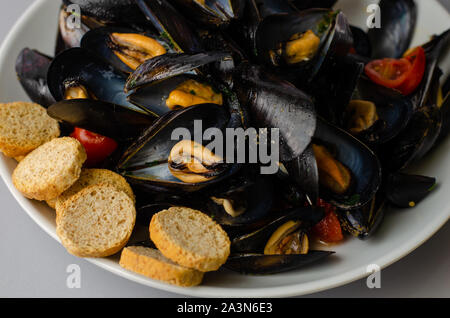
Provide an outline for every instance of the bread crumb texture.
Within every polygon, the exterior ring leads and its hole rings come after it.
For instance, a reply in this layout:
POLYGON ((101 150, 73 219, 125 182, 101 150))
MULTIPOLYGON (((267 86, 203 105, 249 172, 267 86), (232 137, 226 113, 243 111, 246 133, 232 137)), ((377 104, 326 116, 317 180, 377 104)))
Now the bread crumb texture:
POLYGON ((212 271, 216 270, 225 263, 230 253, 230 241, 225 231, 208 216, 202 212, 188 208, 182 207, 173 207, 167 210, 164 210, 154 215, 150 223, 150 237, 162 254, 176 263, 183 266, 196 269, 203 272, 212 271))
POLYGON ((123 249, 120 260, 120 265, 124 268, 153 279, 163 281, 167 283, 184 287, 188 287, 198 285, 201 283, 204 273, 199 271, 181 266, 173 262, 167 258, 158 250, 141 246, 130 246, 123 249))
POLYGON ((104 257, 112 255, 118 252, 125 246, 129 239, 135 224, 136 214, 134 203, 126 193, 108 184, 101 184, 87 187, 68 199, 59 213, 57 219, 57 234, 65 248, 73 255, 81 257, 104 257))
POLYGON ((52 140, 34 150, 19 163, 13 173, 12 179, 15 186, 27 198, 39 200, 50 200, 55 198, 74 184, 80 175, 82 166, 86 159, 86 153, 82 145, 76 139, 68 137, 65 137, 52 140))
POLYGON ((15 158, 19 161, 30 152, 43 144, 59 136, 60 134, 59 123, 48 115, 46 109, 38 104, 26 102, 15 102, 13 103, 0 104, 0 149, 6 156, 15 158))
POLYGON ((54 207, 55 207, 57 212, 62 206, 66 200, 88 186, 102 184, 109 184, 116 187, 117 189, 125 192, 135 204, 135 197, 133 193, 132 189, 124 177, 112 171, 105 169, 82 169, 80 177, 70 188, 57 197, 54 207))

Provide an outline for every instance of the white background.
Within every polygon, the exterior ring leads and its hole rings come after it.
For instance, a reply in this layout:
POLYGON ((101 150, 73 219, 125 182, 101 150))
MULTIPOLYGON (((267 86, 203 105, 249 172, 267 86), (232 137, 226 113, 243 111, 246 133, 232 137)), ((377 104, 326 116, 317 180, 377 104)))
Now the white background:
MULTIPOLYGON (((179 297, 177 295, 142 286, 109 273, 83 260, 69 255, 62 246, 41 230, 18 205, 4 184, 0 180, 0 222, 1 226, 0 237, 0 297, 179 297), (66 267, 71 264, 78 264, 81 268, 81 289, 67 289, 66 284, 66 267)), ((381 289, 367 289, 365 280, 361 280, 342 287, 311 295, 306 297, 450 297, 450 251, 448 243, 450 242, 450 223, 447 223, 435 236, 408 256, 381 272, 381 289)), ((0 12, 0 41, 2 41, 11 27, 33 0, 16 0, 2 3, 3 8, 0 12)), ((448 10, 450 7, 450 0, 442 0, 448 10)))

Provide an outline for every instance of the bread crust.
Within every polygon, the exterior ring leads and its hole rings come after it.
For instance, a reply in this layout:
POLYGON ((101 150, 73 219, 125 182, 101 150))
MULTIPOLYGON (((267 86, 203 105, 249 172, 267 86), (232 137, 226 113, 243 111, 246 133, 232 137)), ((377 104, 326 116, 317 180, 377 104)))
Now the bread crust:
MULTIPOLYGON (((193 268, 203 272, 214 271, 220 268, 226 261, 230 253, 230 241, 225 231, 207 215, 199 211, 183 207, 173 207, 169 209, 159 212, 152 217, 149 228, 151 239, 164 256, 170 259, 176 263, 186 267, 193 268), (201 230, 208 231, 214 231, 215 236, 218 237, 225 242, 225 246, 204 247, 207 248, 215 248, 218 255, 212 256, 207 253, 196 253, 189 250, 183 244, 179 244, 163 226, 160 219, 165 214, 170 215, 175 221, 178 213, 189 213, 203 225, 201 230)), ((196 244, 203 244, 201 237, 196 244)))
POLYGON ((12 175, 12 180, 15 186, 25 197, 42 201, 54 199, 74 184, 80 175, 82 166, 86 159, 86 153, 83 146, 76 139, 68 137, 54 139, 35 149, 20 162, 19 162, 12 175))
POLYGON ((124 268, 145 276, 154 279, 162 281, 171 284, 184 287, 189 287, 199 285, 203 279, 204 273, 196 270, 180 266, 171 262, 170 260, 158 259, 145 254, 142 252, 146 250, 151 250, 155 253, 160 253, 158 250, 147 248, 145 247, 131 246, 123 249, 119 264, 124 268))

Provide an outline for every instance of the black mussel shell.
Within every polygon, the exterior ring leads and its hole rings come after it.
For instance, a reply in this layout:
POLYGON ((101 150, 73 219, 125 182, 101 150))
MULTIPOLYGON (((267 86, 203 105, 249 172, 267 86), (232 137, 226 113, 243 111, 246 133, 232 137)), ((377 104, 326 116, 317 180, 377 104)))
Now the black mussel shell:
POLYGON ((170 44, 173 50, 179 53, 195 53, 203 51, 203 46, 197 35, 193 30, 187 20, 166 0, 149 1, 141 0, 135 0, 141 11, 146 18, 166 41, 170 44))
POLYGON ((417 8, 415 2, 412 0, 400 0, 396 1, 386 0, 381 0, 379 4, 381 17, 380 28, 371 28, 368 32, 372 48, 372 57, 376 59, 381 58, 400 58, 409 47, 415 30, 417 17, 417 8))
POLYGON ((449 57, 446 53, 450 46, 450 30, 448 30, 435 37, 430 41, 424 44, 423 47, 425 51, 426 57, 426 66, 424 75, 421 83, 414 93, 410 97, 413 102, 416 109, 424 107, 429 95, 433 93, 433 85, 435 81, 436 74, 439 64, 445 62, 440 59, 449 57))
POLYGON ((246 1, 238 0, 207 0, 203 3, 193 0, 172 0, 179 7, 181 12, 185 12, 191 19, 191 20, 207 26, 218 27, 226 27, 234 20, 240 19, 242 17, 246 1))
POLYGON ((210 63, 220 61, 231 57, 228 53, 218 52, 206 52, 208 53, 186 54, 172 54, 170 53, 156 57, 147 61, 137 68, 135 72, 130 75, 126 83, 125 88, 126 92, 131 91, 141 87, 179 75, 185 74, 210 63))
POLYGON ((313 226, 322 220, 325 215, 323 208, 313 207, 302 207, 300 208, 296 208, 289 211, 285 211, 283 215, 279 216, 274 220, 253 232, 240 236, 234 238, 231 243, 231 248, 232 252, 241 253, 262 253, 267 242, 271 236, 280 226, 289 221, 294 220, 302 221, 301 228, 307 231, 313 226))
POLYGON ((258 67, 253 65, 243 64, 241 68, 235 73, 235 86, 239 99, 243 105, 247 105, 251 123, 256 127, 272 129, 271 128, 279 129, 280 144, 279 147, 281 161, 289 161, 300 156, 310 142, 316 127, 316 119, 314 106, 309 96, 308 96, 288 82, 282 80, 258 67))
POLYGON ((261 275, 265 275, 274 274, 291 270, 297 269, 310 264, 321 260, 334 253, 335 252, 323 251, 309 251, 308 254, 275 255, 254 254, 250 253, 235 254, 231 254, 224 265, 224 267, 242 274, 261 275))
MULTIPOLYGON (((390 140, 400 133, 405 128, 413 114, 413 104, 410 99, 406 97, 394 90, 377 85, 371 81, 360 77, 355 96, 354 98, 375 103, 378 119, 370 128, 355 135, 359 139, 367 143, 374 144, 382 144, 390 140)), ((348 121, 346 126, 348 127, 348 121)))
POLYGON ((123 106, 95 100, 83 99, 74 99, 72 100, 63 100, 54 104, 48 108, 48 113, 51 117, 75 127, 82 128, 114 139, 117 141, 130 141, 134 139, 138 136, 157 119, 153 116, 133 111, 123 106))
POLYGON ((319 174, 316 160, 312 149, 310 144, 306 149, 300 156, 289 162, 285 163, 286 168, 292 180, 299 186, 301 190, 307 194, 312 202, 316 202, 319 197, 319 174))
POLYGON ((302 66, 309 65, 314 65, 318 64, 322 54, 321 51, 325 45, 329 34, 333 26, 333 12, 325 9, 312 9, 286 14, 280 14, 270 15, 261 21, 256 31, 255 38, 255 42, 256 52, 259 60, 267 65, 274 66, 285 66, 291 68, 292 65, 285 65, 280 61, 279 65, 275 65, 270 53, 272 51, 276 51, 280 43, 287 42, 294 34, 303 33, 310 30, 320 37, 320 45, 316 54, 311 60, 297 63, 302 66))
MULTIPOLYGON (((136 33, 141 34, 134 29, 117 27, 102 27, 90 31, 85 34, 82 39, 81 43, 81 47, 91 51, 96 55, 101 58, 102 58, 112 65, 117 69, 122 71, 126 73, 131 73, 134 71, 132 69, 120 60, 111 48, 110 44, 110 34, 115 32, 120 33, 136 33)), ((143 35, 147 36, 156 40, 170 52, 170 46, 165 42, 161 40, 156 36, 149 32, 143 33, 143 35)))
MULTIPOLYGON (((239 170, 240 164, 227 164, 227 169, 215 178, 204 182, 196 183, 186 183, 175 178, 168 169, 168 158, 173 146, 180 141, 171 138, 175 129, 186 128, 194 139, 198 137, 194 133, 194 127, 197 127, 194 121, 201 121, 202 135, 207 128, 213 128, 224 129, 227 125, 230 119, 230 115, 224 107, 213 104, 201 104, 177 111, 170 112, 160 118, 138 138, 124 153, 118 165, 118 170, 127 178, 130 183, 143 190, 169 192, 193 192, 220 182, 229 177, 239 170)), ((182 137, 178 135, 174 138, 182 137)))
POLYGON ((334 158, 350 170, 352 178, 350 187, 347 192, 341 195, 335 194, 321 186, 320 197, 326 201, 329 202, 342 209, 353 209, 364 205, 370 201, 374 196, 379 188, 381 183, 381 165, 376 155, 364 144, 343 130, 330 124, 319 118, 316 131, 313 142, 325 146, 334 156, 334 158))
POLYGON ((312 8, 331 8, 336 4, 337 0, 287 0, 290 4, 298 10, 302 10, 312 8))
POLYGON ((146 227, 149 227, 150 222, 154 214, 159 213, 159 212, 170 208, 176 205, 169 203, 154 203, 152 204, 148 204, 138 208, 137 210, 136 217, 136 223, 146 227))
POLYGON ((364 57, 370 57, 371 55, 372 50, 370 42, 370 40, 367 33, 361 29, 355 26, 350 26, 350 29, 353 36, 353 47, 355 51, 354 53, 364 57))
POLYGON ((386 207, 387 209, 386 199, 383 194, 379 192, 374 198, 363 206, 352 210, 342 210, 338 211, 338 215, 342 228, 347 232, 360 239, 366 239, 372 235, 378 228, 384 218, 386 207))
POLYGON ((55 101, 47 85, 47 73, 52 59, 49 57, 35 50, 24 48, 19 54, 16 61, 15 68, 18 78, 25 91, 32 101, 45 107, 52 105, 55 101))
POLYGON ((79 6, 83 14, 97 18, 101 20, 118 23, 122 22, 127 23, 142 23, 146 21, 145 17, 139 9, 135 0, 63 0, 64 4, 67 5, 75 4, 79 6))
POLYGON ((64 99, 65 90, 68 83, 76 83, 82 85, 99 100, 124 106, 134 111, 144 112, 140 108, 128 102, 126 95, 123 90, 126 81, 126 77, 112 66, 86 49, 80 48, 73 48, 65 51, 60 54, 54 59, 49 68, 47 77, 49 89, 56 101, 60 101, 64 99))
POLYGON ((274 199, 274 190, 270 176, 260 175, 251 176, 245 173, 240 173, 237 176, 230 178, 223 183, 211 189, 207 189, 206 193, 202 193, 206 201, 206 208, 205 212, 210 216, 227 231, 249 231, 257 227, 262 224, 266 223, 265 219, 268 219, 274 199), (222 198, 234 200, 236 206, 245 206, 245 212, 238 216, 234 217, 228 214, 223 207, 214 202, 211 197, 222 198))
POLYGON ((442 125, 443 119, 442 113, 437 106, 422 107, 414 113, 407 126, 394 138, 385 144, 380 149, 379 153, 383 163, 388 170, 395 172, 406 167, 413 162, 418 160, 424 156, 434 145, 439 137, 442 125))
POLYGON ((440 107, 440 110, 442 114, 442 122, 441 131, 440 131, 436 145, 440 143, 447 137, 450 132, 450 99, 448 93, 447 96, 440 107))
POLYGON ((392 205, 403 208, 409 208, 413 207, 429 195, 436 185, 436 178, 417 175, 412 175, 401 173, 395 173, 390 175, 387 182, 386 191, 387 198, 392 205))

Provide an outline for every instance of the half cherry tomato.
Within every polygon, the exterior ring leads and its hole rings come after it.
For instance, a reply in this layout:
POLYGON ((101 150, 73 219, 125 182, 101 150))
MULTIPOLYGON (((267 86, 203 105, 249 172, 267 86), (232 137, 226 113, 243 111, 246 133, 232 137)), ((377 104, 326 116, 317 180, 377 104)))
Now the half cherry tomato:
POLYGON ((312 232, 313 236, 323 242, 328 243, 336 243, 344 239, 341 226, 336 213, 336 208, 330 204, 326 202, 319 198, 317 205, 325 209, 325 217, 318 223, 312 228, 312 232))
POLYGON ((424 49, 422 47, 418 47, 414 49, 405 53, 404 58, 409 60, 412 66, 409 71, 406 75, 406 79, 404 83, 400 86, 396 88, 404 95, 408 95, 414 92, 419 85, 422 81, 425 72, 426 64, 426 57, 424 49))
POLYGON ((409 71, 411 67, 411 64, 409 60, 404 58, 397 60, 398 59, 385 58, 387 59, 376 60, 372 61, 366 65, 365 70, 366 75, 376 84, 390 88, 396 88, 403 84, 409 71))
POLYGON ((366 65, 365 70, 366 75, 376 84, 397 90, 404 95, 408 95, 414 92, 420 84, 424 75, 426 64, 426 57, 424 49, 421 46, 406 52, 403 58, 399 59, 384 59, 372 61, 366 65))
POLYGON ((110 138, 91 132, 87 130, 76 127, 74 131, 70 136, 76 139, 84 146, 87 156, 86 166, 91 167, 97 164, 102 162, 109 156, 117 149, 118 145, 116 141, 110 138))

